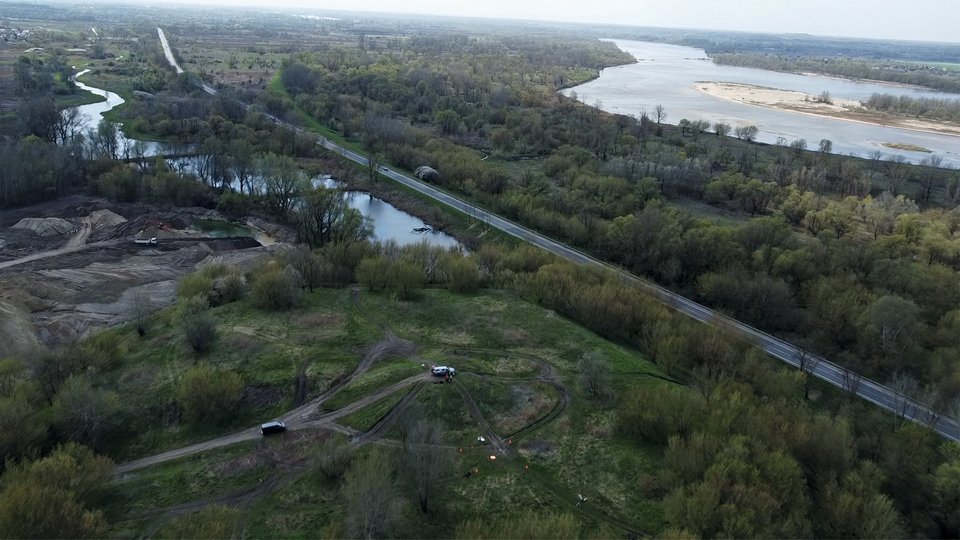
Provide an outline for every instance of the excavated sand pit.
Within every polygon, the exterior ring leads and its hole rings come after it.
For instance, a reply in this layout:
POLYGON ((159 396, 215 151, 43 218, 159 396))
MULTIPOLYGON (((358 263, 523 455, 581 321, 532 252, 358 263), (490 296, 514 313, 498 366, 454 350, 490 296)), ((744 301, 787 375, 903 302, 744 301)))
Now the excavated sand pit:
POLYGON ((147 294, 157 309, 174 304, 177 283, 185 275, 207 264, 236 264, 242 267, 251 266, 257 258, 276 250, 279 246, 264 247, 253 238, 208 238, 198 231, 180 231, 197 219, 218 218, 216 212, 200 208, 151 207, 147 205, 113 205, 93 198, 72 197, 6 212, 0 223, 8 226, 0 231, 0 239, 8 248, 0 247, 0 342, 7 346, 1 355, 31 355, 37 351, 70 343, 79 338, 133 319, 133 300, 141 291, 147 294), (152 246, 137 246, 132 239, 147 232, 163 240, 152 246), (62 211, 70 220, 54 215, 62 211))

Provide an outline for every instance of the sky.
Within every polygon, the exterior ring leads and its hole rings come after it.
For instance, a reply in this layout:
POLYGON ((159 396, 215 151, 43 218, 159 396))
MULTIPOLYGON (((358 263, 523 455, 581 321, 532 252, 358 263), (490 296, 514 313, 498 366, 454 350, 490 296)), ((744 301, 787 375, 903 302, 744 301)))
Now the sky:
MULTIPOLYGON (((727 30, 780 33, 805 33, 817 35, 929 41, 960 42, 960 0, 799 0, 583 0, 576 2, 568 0, 487 0, 466 2, 462 0, 352 0, 346 3, 323 0, 278 0, 270 5, 317 9, 370 11, 480 17, 623 24, 628 25, 727 30)), ((202 3, 227 3, 231 5, 265 5, 265 0, 206 0, 202 3)))

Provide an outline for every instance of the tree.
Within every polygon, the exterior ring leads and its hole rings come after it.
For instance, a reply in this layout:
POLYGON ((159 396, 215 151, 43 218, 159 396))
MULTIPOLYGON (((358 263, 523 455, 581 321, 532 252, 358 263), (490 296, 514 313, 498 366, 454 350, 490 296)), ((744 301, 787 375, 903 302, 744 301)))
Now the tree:
POLYGON ((91 537, 101 532, 107 526, 102 512, 93 507, 113 477, 113 462, 106 457, 97 456, 88 448, 72 443, 56 448, 48 457, 29 462, 11 463, 2 478, 0 496, 0 538, 78 538, 91 537))
POLYGON ((443 133, 450 134, 456 133, 459 129, 461 120, 459 115, 454 111, 450 109, 448 109, 437 112, 434 119, 434 123, 439 127, 443 133))
POLYGON ((608 403, 613 400, 614 394, 610 379, 611 367, 605 355, 599 351, 590 351, 583 355, 577 364, 577 372, 584 391, 593 399, 603 403, 608 403))
POLYGON ((55 426, 64 439, 98 448, 104 437, 117 422, 116 414, 120 409, 120 398, 115 392, 94 388, 86 376, 78 375, 67 380, 59 390, 54 405, 55 426))
POLYGON ((300 285, 302 278, 292 266, 282 266, 274 264, 267 268, 264 272, 257 276, 252 286, 251 294, 256 305, 263 309, 274 311, 286 311, 292 309, 299 304, 302 299, 302 291, 300 285))
POLYGON ((136 289, 132 295, 130 306, 130 315, 133 321, 135 329, 137 330, 138 335, 143 336, 147 331, 149 326, 150 318, 156 310, 156 308, 149 294, 142 287, 136 289))
POLYGON ((677 125, 681 132, 684 137, 691 128, 691 123, 688 119, 684 118, 685 119, 681 119, 677 125))
POLYGON ((666 110, 664 106, 659 104, 654 107, 654 118, 657 124, 660 124, 667 119, 667 114, 666 110))
POLYGON ((258 168, 265 185, 265 196, 270 209, 275 215, 286 217, 301 193, 305 188, 307 183, 304 174, 291 158, 284 156, 278 156, 274 154, 267 154, 258 161, 258 168))
POLYGON ((0 459, 4 462, 21 459, 33 450, 40 446, 46 437, 49 426, 48 414, 41 414, 33 402, 32 395, 35 391, 24 391, 29 389, 24 388, 15 394, 5 397, 0 397, 0 459))
POLYGON ((199 296, 194 296, 180 300, 177 312, 179 323, 188 343, 196 353, 204 353, 212 347, 217 337, 216 325, 209 312, 209 305, 206 298, 199 296))
POLYGON ((406 261, 399 261, 391 265, 390 273, 388 274, 387 287, 394 296, 399 300, 411 300, 415 298, 419 290, 423 287, 425 279, 424 273, 422 269, 416 265, 406 261))
POLYGON ((746 142, 751 142, 755 139, 759 132, 758 126, 752 125, 745 125, 743 126, 738 126, 735 130, 735 135, 737 138, 746 142))
POLYGON ((313 465, 331 480, 340 480, 347 471, 354 458, 355 452, 354 446, 345 438, 337 434, 333 434, 325 439, 316 452, 313 457, 313 465))
POLYGON ((33 135, 50 142, 57 142, 57 127, 61 120, 60 114, 53 99, 45 97, 26 100, 22 102, 16 114, 21 127, 21 132, 27 135, 33 135))
POLYGON ((911 420, 914 402, 919 395, 919 389, 917 381, 912 377, 901 372, 896 372, 887 385, 894 393, 895 416, 898 420, 898 427, 902 427, 911 420))
POLYGON ((379 153, 373 153, 369 156, 367 169, 369 182, 373 184, 377 183, 382 165, 384 161, 383 155, 379 153))
POLYGON ((728 136, 731 131, 731 127, 729 124, 722 122, 715 122, 713 128, 714 126, 714 131, 717 138, 724 137, 728 136))
POLYGON ((918 307, 912 302, 894 295, 887 295, 876 300, 867 312, 868 330, 876 347, 886 362, 892 363, 899 359, 912 343, 920 312, 918 307))
POLYGON ((349 207, 343 193, 339 190, 319 186, 304 191, 301 198, 292 206, 292 216, 297 225, 298 238, 306 243, 313 249, 319 248, 329 242, 364 241, 372 232, 372 221, 362 216, 358 210, 349 207))
POLYGON ((471 257, 467 257, 457 253, 453 253, 444 256, 441 260, 441 272, 444 276, 443 280, 453 290, 457 292, 472 292, 476 290, 480 281, 480 274, 479 267, 475 259, 471 257))
POLYGON ((689 128, 691 132, 692 138, 694 141, 698 140, 700 134, 705 133, 710 127, 710 122, 703 120, 697 120, 689 123, 689 128))
POLYGON ((942 156, 935 155, 924 158, 919 163, 920 167, 918 177, 920 188, 920 200, 928 202, 930 201, 934 190, 941 184, 944 176, 942 168, 942 156))
POLYGON ((243 384, 239 375, 229 370, 217 371, 204 364, 199 364, 191 368, 183 375, 178 396, 178 400, 182 407, 185 418, 191 422, 206 422, 219 423, 234 413, 235 407, 242 397, 243 384))
POLYGON ((819 153, 824 154, 831 153, 833 148, 832 141, 828 139, 821 139, 819 143, 819 153))
POLYGON ((347 532, 353 537, 370 539, 382 536, 393 524, 399 518, 400 504, 396 494, 396 485, 391 470, 388 457, 381 449, 377 448, 371 450, 364 456, 356 460, 345 476, 344 498, 347 510, 346 524, 347 532))
POLYGON ((319 287, 324 276, 323 267, 323 262, 320 257, 305 246, 298 247, 289 249, 283 252, 283 258, 287 263, 291 267, 299 274, 303 287, 308 288, 310 292, 313 292, 315 287, 319 287))
POLYGON ((413 422, 412 426, 405 431, 403 441, 402 465, 406 482, 416 495, 422 512, 428 513, 430 500, 434 499, 445 482, 452 477, 452 464, 449 451, 443 447, 444 439, 443 435, 444 427, 442 423, 421 417, 413 422))
POLYGON ((821 360, 821 358, 811 353, 805 349, 800 348, 797 358, 798 367, 804 375, 804 399, 809 399, 809 395, 810 383, 814 377, 817 368, 821 360))

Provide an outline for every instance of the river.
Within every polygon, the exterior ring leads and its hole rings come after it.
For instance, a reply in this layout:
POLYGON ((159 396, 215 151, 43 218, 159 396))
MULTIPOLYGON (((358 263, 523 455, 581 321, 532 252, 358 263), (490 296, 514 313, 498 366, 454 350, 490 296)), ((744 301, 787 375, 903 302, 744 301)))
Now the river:
MULTIPOLYGON (((450 235, 433 231, 415 232, 415 229, 430 229, 423 220, 397 209, 385 201, 357 192, 348 192, 344 194, 349 206, 358 210, 373 221, 375 239, 385 240, 392 239, 401 245, 406 245, 426 241, 432 245, 451 247, 458 245, 458 241, 450 235)), ((76 81, 77 87, 104 97, 105 101, 77 107, 83 120, 83 132, 95 129, 102 118, 102 114, 124 103, 123 98, 114 93, 76 81)), ((161 143, 147 142, 147 155, 155 155, 159 152, 169 154, 170 150, 183 145, 165 145, 161 143)), ((135 140, 126 137, 120 132, 118 139, 121 150, 127 145, 132 146, 135 140)), ((224 225, 218 222, 207 231, 221 236, 224 225)), ((247 234, 238 234, 242 236, 257 237, 257 233, 250 229, 247 234)), ((231 230, 231 234, 235 234, 246 227, 231 230)), ((89 70, 82 70, 76 77, 83 75, 89 70)))
POLYGON ((904 143, 926 148, 943 158, 944 165, 960 166, 960 137, 870 125, 837 119, 817 117, 728 101, 701 93, 692 87, 699 81, 735 82, 817 95, 826 90, 835 98, 865 101, 872 93, 960 99, 960 95, 906 88, 714 64, 702 49, 655 43, 624 40, 610 40, 620 48, 637 58, 638 63, 604 69, 599 78, 563 92, 568 97, 574 90, 580 100, 593 106, 599 100, 604 111, 637 116, 645 109, 650 114, 659 103, 664 106, 668 115, 666 122, 673 124, 684 118, 737 125, 754 124, 760 129, 757 141, 773 143, 781 136, 791 141, 804 137, 812 148, 823 138, 832 140, 834 153, 867 156, 879 150, 887 157, 898 153, 914 163, 930 154, 885 148, 881 143, 904 143))

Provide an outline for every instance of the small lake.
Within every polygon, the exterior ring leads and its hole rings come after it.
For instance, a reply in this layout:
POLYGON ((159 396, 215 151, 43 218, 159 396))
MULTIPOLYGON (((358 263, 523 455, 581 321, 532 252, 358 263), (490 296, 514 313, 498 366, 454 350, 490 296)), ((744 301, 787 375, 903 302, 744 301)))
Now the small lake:
POLYGON ((459 242, 453 237, 444 233, 431 230, 420 232, 415 230, 429 229, 428 225, 421 219, 397 209, 385 201, 361 192, 345 192, 344 195, 350 207, 360 211, 363 215, 372 219, 374 227, 374 238, 380 240, 394 240, 400 245, 407 245, 419 243, 425 241, 432 245, 448 248, 457 246, 459 242))
POLYGON ((809 148, 815 148, 821 139, 831 139, 834 153, 867 156, 879 150, 886 156, 898 154, 915 163, 929 154, 881 147, 883 142, 911 144, 926 148, 943 157, 943 163, 960 167, 960 137, 869 125, 843 120, 811 116, 733 102, 704 94, 692 88, 697 81, 735 82, 817 95, 826 89, 835 98, 863 101, 875 93, 960 100, 960 95, 924 90, 841 80, 714 64, 703 49, 627 40, 612 40, 619 48, 637 57, 638 63, 604 69, 596 80, 562 91, 567 97, 575 90, 579 99, 590 106, 601 101, 603 110, 614 113, 639 116, 642 109, 651 114, 656 105, 663 104, 668 115, 666 122, 674 125, 682 118, 739 125, 754 124, 759 128, 758 142, 775 143, 779 136, 791 141, 801 138, 807 139, 809 148))

